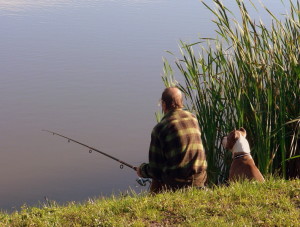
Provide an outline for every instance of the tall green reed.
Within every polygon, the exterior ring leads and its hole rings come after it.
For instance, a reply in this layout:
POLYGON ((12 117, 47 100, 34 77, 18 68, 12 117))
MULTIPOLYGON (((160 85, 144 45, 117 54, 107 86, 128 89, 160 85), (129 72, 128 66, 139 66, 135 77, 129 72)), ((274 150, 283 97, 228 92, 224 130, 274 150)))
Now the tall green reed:
POLYGON ((212 21, 217 27, 217 38, 201 39, 196 43, 190 44, 180 41, 181 57, 175 59, 175 64, 183 83, 175 81, 174 71, 167 59, 164 59, 164 70, 163 81, 167 87, 176 84, 184 92, 186 99, 186 108, 195 113, 198 119, 202 131, 204 145, 207 155, 209 179, 210 183, 219 183, 225 181, 229 170, 230 154, 221 147, 221 138, 234 128, 243 127, 247 129, 247 136, 252 150, 252 154, 259 168, 263 174, 279 174, 284 177, 300 176, 300 162, 296 159, 287 159, 300 154, 300 141, 299 137, 300 111, 300 5, 298 0, 294 4, 291 0, 289 14, 285 16, 283 20, 276 18, 270 9, 264 8, 272 20, 271 26, 266 26, 261 20, 257 22, 251 18, 245 5, 242 0, 235 0, 238 6, 241 19, 237 19, 235 15, 218 0, 213 0, 217 8, 212 8, 204 2, 202 3, 217 17, 212 21), (195 55, 194 46, 199 49, 195 55))

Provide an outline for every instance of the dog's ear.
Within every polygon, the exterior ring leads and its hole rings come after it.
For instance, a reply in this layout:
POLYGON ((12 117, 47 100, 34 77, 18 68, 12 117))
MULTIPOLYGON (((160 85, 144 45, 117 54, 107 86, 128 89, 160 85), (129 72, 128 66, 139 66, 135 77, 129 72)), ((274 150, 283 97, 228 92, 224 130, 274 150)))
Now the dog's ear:
POLYGON ((233 130, 232 133, 231 131, 227 137, 226 149, 227 149, 231 150, 236 142, 240 136, 240 134, 237 130, 233 130))
POLYGON ((240 130, 238 131, 240 131, 242 136, 246 137, 247 134, 245 129, 242 127, 238 129, 240 130))

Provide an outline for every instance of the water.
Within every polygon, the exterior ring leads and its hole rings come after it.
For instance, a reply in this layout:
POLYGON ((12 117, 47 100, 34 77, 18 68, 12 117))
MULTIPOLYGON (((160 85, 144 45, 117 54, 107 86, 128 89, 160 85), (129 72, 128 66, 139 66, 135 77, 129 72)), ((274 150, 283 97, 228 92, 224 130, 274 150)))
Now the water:
MULTIPOLYGON (((134 165, 147 161, 150 133, 156 122, 154 113, 159 110, 157 104, 163 89, 162 77, 162 56, 168 56, 166 50, 178 53, 178 44, 180 39, 189 42, 197 42, 199 36, 208 37, 213 36, 212 16, 199 1, 163 0, 60 0, 0 0, 0 156, 0 209, 5 210, 19 209, 23 204, 36 205, 44 202, 44 197, 62 203, 70 201, 82 201, 99 196, 106 196, 132 189, 138 192, 143 189, 134 181, 137 177, 134 171, 128 168, 120 169, 118 163, 94 152, 89 154, 88 149, 41 131, 43 129, 53 130, 92 146, 134 165)), ((274 10, 280 4, 272 4, 274 10)))

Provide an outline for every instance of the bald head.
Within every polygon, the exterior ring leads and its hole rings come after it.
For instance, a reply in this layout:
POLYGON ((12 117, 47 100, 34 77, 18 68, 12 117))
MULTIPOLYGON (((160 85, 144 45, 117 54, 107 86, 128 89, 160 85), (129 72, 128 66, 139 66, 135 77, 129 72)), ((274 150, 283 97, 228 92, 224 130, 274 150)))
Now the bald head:
POLYGON ((183 100, 181 91, 176 87, 169 87, 171 88, 166 88, 162 94, 162 96, 161 100, 165 103, 167 110, 171 110, 184 107, 183 106, 183 100))

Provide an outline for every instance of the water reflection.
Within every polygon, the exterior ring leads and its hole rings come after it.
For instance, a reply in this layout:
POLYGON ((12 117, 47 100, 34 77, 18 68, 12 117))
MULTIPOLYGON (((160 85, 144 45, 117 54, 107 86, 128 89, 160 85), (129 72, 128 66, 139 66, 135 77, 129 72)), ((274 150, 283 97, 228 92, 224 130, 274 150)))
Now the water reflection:
POLYGON ((28 0, 0 0, 0 10, 15 11, 23 11, 27 9, 34 8, 46 7, 55 6, 61 5, 70 4, 74 1, 70 0, 34 0, 36 1, 28 0))
POLYGON ((0 0, 0 10, 7 11, 18 12, 25 11, 31 9, 41 8, 54 7, 59 7, 67 5, 72 5, 72 7, 76 6, 82 6, 83 4, 87 6, 97 4, 99 7, 99 4, 107 2, 114 2, 120 4, 126 4, 147 3, 155 1, 155 2, 159 2, 161 0, 83 0, 85 1, 79 0, 0 0))
MULTIPOLYGON (((130 187, 138 190, 136 180, 137 174, 132 170, 125 167, 121 170, 118 163, 99 154, 89 154, 88 150, 42 132, 43 129, 53 130, 101 150, 133 165, 137 165, 146 160, 151 128, 155 123, 156 104, 163 86, 161 80, 162 66, 161 57, 166 49, 177 49, 177 38, 182 31, 172 28, 171 24, 181 27, 188 22, 175 15, 161 24, 162 17, 170 7, 166 0, 162 5, 157 1, 122 1, 33 1, 1 1, 1 9, 10 8, 17 11, 0 11, 0 28, 2 32, 0 38, 0 169, 1 174, 0 201, 0 209, 18 208, 25 203, 29 205, 36 204, 46 196, 51 200, 61 202, 86 200, 91 197, 125 191, 130 187)), ((190 36, 196 29, 197 25, 190 25, 184 36, 190 36)), ((182 10, 183 1, 179 0, 171 8, 182 10)))

